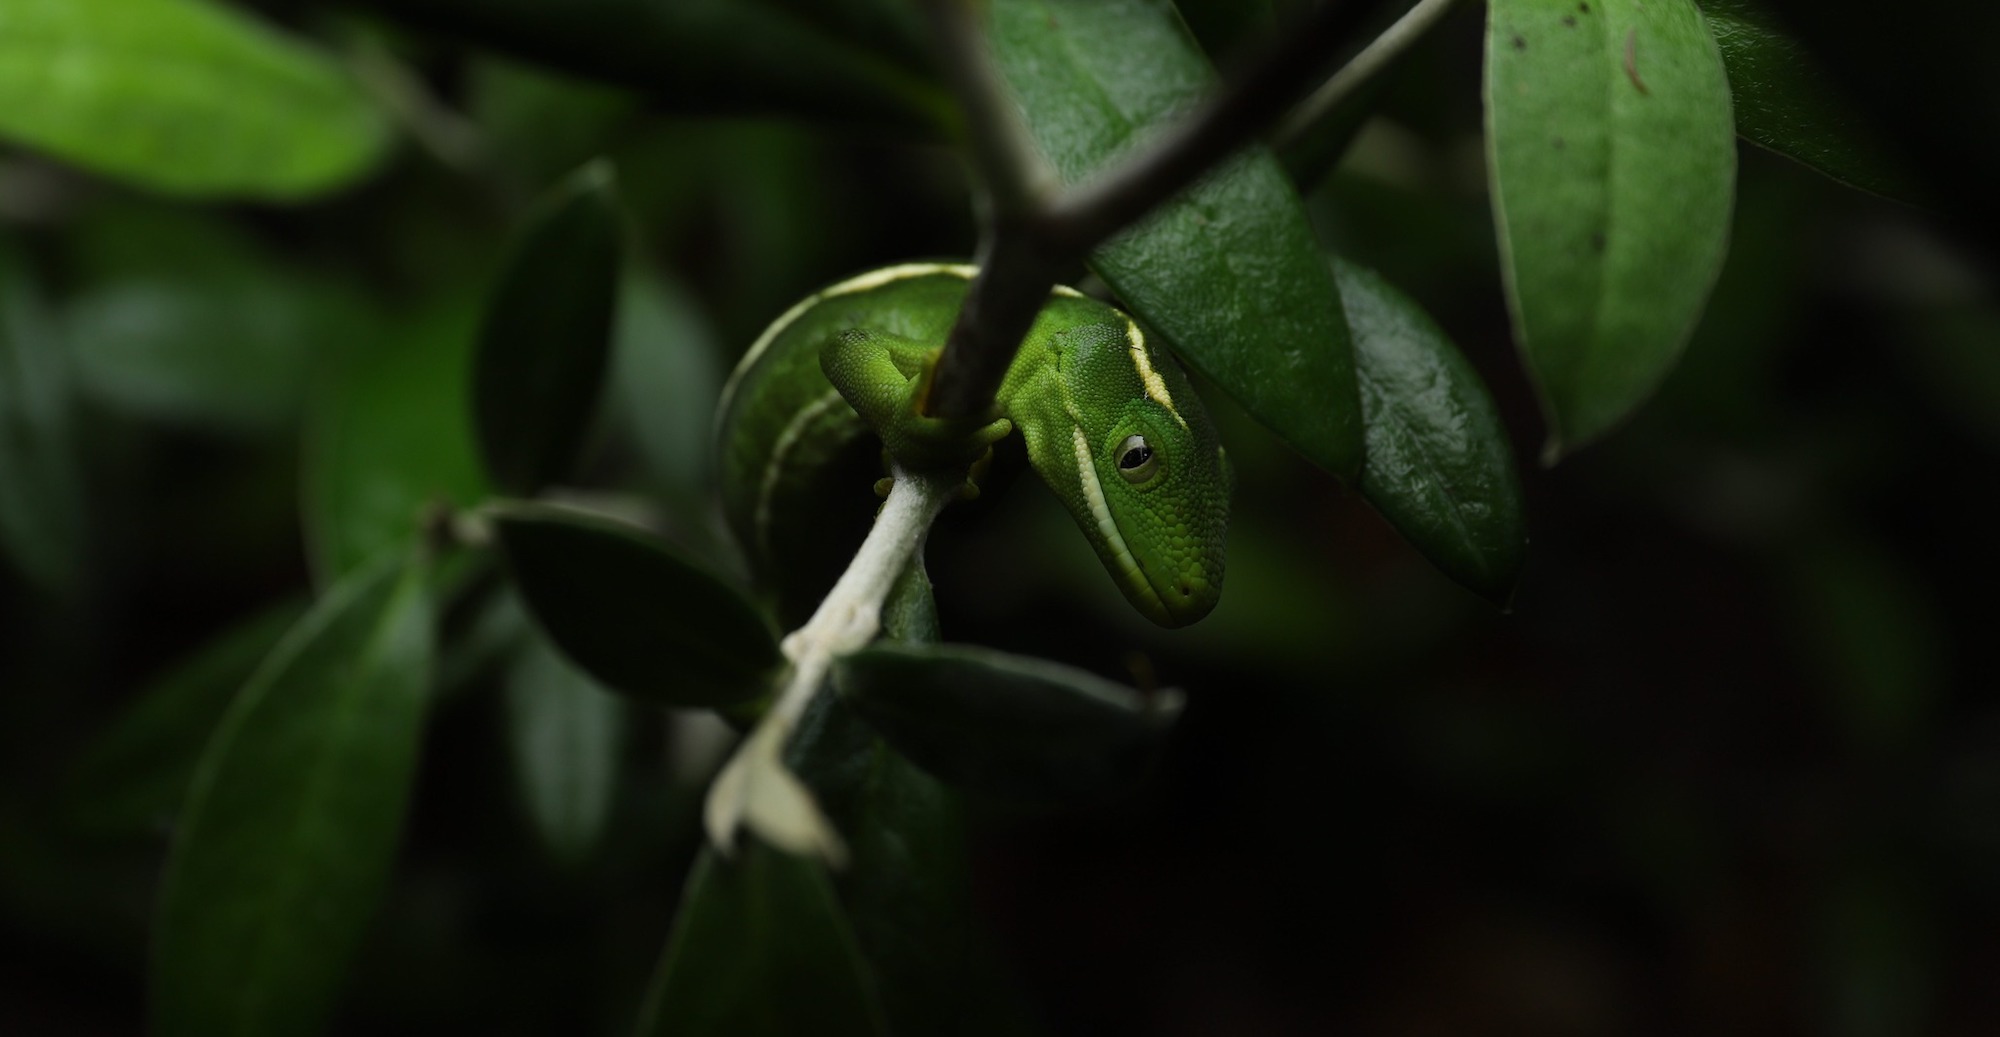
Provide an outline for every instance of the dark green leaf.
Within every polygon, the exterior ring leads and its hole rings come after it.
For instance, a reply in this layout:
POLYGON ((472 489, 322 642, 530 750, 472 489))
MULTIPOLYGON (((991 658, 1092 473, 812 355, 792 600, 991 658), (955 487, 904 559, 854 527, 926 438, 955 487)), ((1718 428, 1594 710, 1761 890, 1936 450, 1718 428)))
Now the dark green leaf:
POLYGON ((664 4, 651 0, 407 0, 365 0, 391 16, 460 37, 515 56, 607 82, 648 91, 674 110, 697 112, 763 112, 936 131, 951 121, 947 98, 926 71, 843 40, 810 20, 764 0, 664 4))
POLYGON ((261 612, 213 640, 139 692, 120 715, 87 748, 72 772, 67 793, 71 818, 85 830, 102 834, 163 833, 184 803, 198 760, 234 697, 304 610, 300 604, 289 602, 261 612))
POLYGON ((1353 338, 1366 424, 1367 460, 1360 482, 1361 493, 1416 547, 1451 578, 1502 604, 1511 593, 1527 545, 1520 486, 1506 429, 1477 373, 1423 311, 1374 272, 1336 258, 1334 268, 1353 338))
POLYGON ((480 446, 491 483, 502 490, 525 497, 566 476, 591 425, 605 372, 622 259, 622 232, 610 165, 599 161, 574 174, 529 218, 489 299, 483 319, 475 365, 474 410, 480 446))
POLYGON ((328 55, 226 5, 202 0, 8 0, 6 30, 0 34, 0 133, 84 167, 155 190, 179 195, 298 199, 340 187, 371 170, 388 153, 389 125, 370 100, 328 55))
POLYGON ((1701 0, 1702 11, 1726 66, 1737 132, 1745 139, 1789 157, 1845 183, 1871 192, 1908 198, 1912 190, 1883 143, 1846 104, 1805 47, 1785 33, 1759 0, 1701 0))
POLYGON ((746 701, 764 692, 781 656, 769 623, 741 591, 658 540, 633 527, 566 508, 512 502, 489 511, 516 582, 532 614, 569 658, 607 688, 665 705, 713 707, 746 701))
POLYGON ((823 694, 810 705, 788 749, 787 763, 811 787, 822 808, 847 839, 851 858, 836 883, 864 954, 881 981, 882 1002, 896 1033, 986 1033, 968 1021, 983 1012, 972 1003, 982 978, 974 969, 967 836, 961 796, 890 748, 839 696, 823 694))
POLYGON ((333 588, 285 638, 231 706, 200 762, 167 867, 153 948, 152 1032, 165 1037, 314 1032, 328 1014, 390 870, 414 771, 432 660, 432 623, 424 567, 396 558, 369 567, 333 588))
POLYGON ((438 686, 440 698, 449 698, 466 689, 513 658, 522 647, 537 635, 517 594, 503 586, 472 607, 470 614, 460 614, 455 624, 448 619, 441 634, 438 686))
POLYGON ((322 582, 339 578, 389 546, 406 541, 431 503, 471 506, 486 496, 468 421, 469 351, 474 313, 468 300, 453 299, 401 317, 381 339, 353 343, 319 387, 308 417, 304 446, 302 511, 311 559, 322 582))
MULTIPOLYGON (((1089 262, 1133 313, 1168 339, 1181 359, 1241 403, 1250 414, 1315 463, 1346 480, 1357 474, 1362 463, 1362 425, 1352 360, 1340 302, 1300 202, 1275 159, 1263 147, 1253 147, 1136 227, 1098 250, 1089 262)), ((1165 0, 1020 0, 992 5, 993 46, 1036 140, 1066 182, 1074 182, 1113 162, 1205 96, 1216 80, 1207 62, 1165 0)))
POLYGON ((338 285, 269 254, 226 222, 179 208, 100 205, 81 234, 80 262, 91 270, 87 285, 66 303, 65 320, 80 390, 110 405, 146 416, 223 429, 259 431, 296 423, 312 358, 369 338, 377 330, 360 302, 338 285))
POLYGON ((1921 576, 1883 548, 1850 536, 1820 535, 1790 546, 1785 573, 1792 601, 1793 627, 1806 669, 1820 678, 1816 683, 1826 696, 1822 706, 1855 750, 1876 757, 1894 756, 1919 745, 1947 696, 1950 649, 1940 632, 1948 627, 1921 576))
POLYGON ((46 588, 67 591, 74 588, 83 567, 83 504, 72 433, 72 400, 64 354, 28 262, 8 238, 0 237, 0 559, 46 588))
POLYGON ((469 117, 477 124, 484 150, 494 165, 536 185, 548 183, 604 154, 640 115, 645 100, 633 93, 482 53, 467 66, 466 102, 469 117))
POLYGON ((1486 90, 1489 166, 1496 224, 1516 338, 1538 383, 1551 426, 1548 461, 1601 435, 1641 404, 1674 364, 1702 310, 1727 249, 1736 155, 1726 77, 1716 47, 1691 0, 1603 0, 1585 5, 1566 0, 1495 0, 1489 5, 1486 90))
POLYGON ((641 1016, 638 1033, 677 1037, 766 1037, 881 1035, 887 1032, 872 978, 820 862, 787 855, 747 839, 735 861, 720 860, 712 849, 704 849, 689 878, 672 935, 641 1016))
POLYGON ((692 525, 697 512, 705 517, 714 490, 713 459, 714 412, 724 377, 716 336, 696 302, 678 284, 654 272, 633 272, 622 286, 614 350, 612 396, 607 402, 639 451, 652 484, 679 506, 685 524, 692 525))
POLYGON ((1102 798, 1132 789, 1150 769, 1181 706, 1181 696, 1172 690, 1145 697, 1132 689, 1053 662, 967 645, 929 646, 881 643, 835 661, 834 685, 895 749, 948 782, 1028 803, 1056 803, 1102 798))
POLYGON ((881 619, 884 637, 898 641, 923 644, 936 643, 941 637, 939 620, 931 583, 920 551, 893 586, 883 605, 881 619))
POLYGON ((533 638, 508 670, 505 691, 508 734, 518 786, 527 812, 543 842, 557 859, 571 863, 587 858, 601 838, 610 811, 625 728, 622 704, 588 679, 539 638, 533 638))

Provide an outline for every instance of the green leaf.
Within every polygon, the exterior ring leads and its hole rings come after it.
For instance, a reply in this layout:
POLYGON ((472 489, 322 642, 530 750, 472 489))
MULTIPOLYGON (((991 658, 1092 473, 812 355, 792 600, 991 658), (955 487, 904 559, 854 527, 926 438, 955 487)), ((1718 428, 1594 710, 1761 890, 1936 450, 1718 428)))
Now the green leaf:
POLYGON ((881 643, 835 660, 834 685, 894 748, 945 781, 1022 802, 1045 804, 1101 799, 1130 790, 1150 769, 1183 702, 1178 692, 1165 691, 1149 696, 1068 666, 970 645, 918 645, 881 643))
POLYGON ((941 638, 941 631, 931 582, 920 550, 893 585, 882 607, 881 618, 883 636, 897 641, 925 644, 937 643, 941 638))
POLYGON ((765 113, 863 123, 935 132, 953 121, 948 99, 927 70, 880 52, 895 49, 858 46, 815 23, 825 16, 804 17, 767 0, 662 3, 644 0, 364 0, 388 16, 462 38, 489 48, 596 80, 646 90, 672 111, 765 113))
POLYGON ((622 287, 615 338, 610 406, 616 422, 626 430, 643 461, 650 483, 677 505, 685 523, 712 508, 714 412, 724 378, 717 336, 694 299, 676 282, 655 272, 632 272, 622 287))
POLYGON ((1489 5, 1486 91, 1489 167, 1496 225, 1517 341, 1538 384, 1551 429, 1546 458, 1551 461, 1605 433, 1648 397, 1678 358, 1721 267, 1728 240, 1734 184, 1735 149, 1726 76, 1716 48, 1691 0, 1495 0, 1489 5))
POLYGON ((84 567, 84 506, 72 429, 73 409, 65 354, 27 260, 8 237, 0 236, 0 559, 46 589, 65 592, 74 588, 84 567))
POLYGON ((88 832, 100 834, 163 833, 184 803, 199 759, 234 697, 304 611, 300 603, 289 602, 266 609, 221 634, 137 693, 125 708, 83 752, 69 776, 66 798, 71 819, 88 832))
POLYGON ((1908 199, 1913 191, 1885 144, 1848 105, 1805 47, 1787 34, 1758 0, 1701 0, 1701 8, 1725 64, 1732 96, 1737 133, 1745 139, 1793 159, 1842 182, 1875 193, 1908 199))
POLYGON ((1503 605, 1510 595, 1525 552, 1526 536, 1520 484, 1506 429, 1478 375, 1426 313, 1374 272, 1336 258, 1333 265, 1353 339, 1366 424, 1367 462, 1359 484, 1363 495, 1407 540, 1450 577, 1503 605))
MULTIPOLYGON (((1130 310, 1169 341, 1180 358, 1240 403, 1247 412, 1310 460, 1345 480, 1357 475, 1362 463, 1362 423, 1352 359, 1338 294, 1297 196, 1276 160, 1260 145, 1225 164, 1185 194, 1097 251, 1089 262, 1130 310)), ((1026 116, 1034 139, 1065 181, 1073 183, 1114 162, 1204 97, 1216 83, 1210 66, 1165 0, 1020 0, 992 5, 992 40, 997 58, 1026 116)))
POLYGON ((540 638, 533 638, 508 670, 505 687, 508 739, 519 789, 528 814, 544 844, 559 861, 576 862, 586 859, 599 843, 611 809, 625 729, 622 704, 575 669, 540 638))
MULTIPOLYGON (((974 930, 963 797, 892 749, 840 696, 822 694, 808 708, 787 750, 787 764, 811 787, 823 810, 847 840, 851 858, 836 883, 864 955, 881 981, 881 999, 895 1033, 983 1033, 968 1020, 987 1014, 971 1002, 984 978, 973 967, 974 930)), ((905 579, 897 593, 913 599, 919 586, 905 579)))
POLYGON ((198 0, 9 0, 0 45, 0 134, 84 167, 159 192, 190 196, 298 200, 336 189, 371 171, 386 155, 391 131, 383 115, 340 67, 324 53, 227 5, 198 0))
POLYGON ((510 502, 488 510, 518 587, 536 620, 570 659, 607 688, 642 699, 671 706, 715 707, 747 701, 764 692, 782 657, 768 620, 740 590, 658 540, 633 527, 567 508, 510 502))
POLYGON ((672 935, 641 1016, 638 1033, 678 1037, 786 1037, 807 1033, 820 1037, 877 1037, 887 1032, 873 979, 820 862, 787 855, 748 839, 733 862, 704 848, 690 875, 672 935))
POLYGON ((611 166, 598 161, 573 174, 530 216, 488 301, 481 328, 474 372, 474 411, 480 447, 491 483, 504 491, 525 497, 568 474, 591 424, 607 364, 623 247, 611 166))
POLYGON ((153 949, 152 1032, 163 1037, 314 1032, 328 1014, 390 870, 414 772, 432 660, 432 623, 424 566, 394 557, 338 584, 293 629, 232 704, 200 763, 166 869, 153 949))
POLYGON ((80 390, 107 404, 139 415, 231 431, 265 431, 294 426, 303 401, 310 362, 317 356, 371 336, 376 328, 362 302, 336 283, 271 255, 228 223, 183 208, 100 205, 80 235, 80 262, 91 269, 87 283, 65 306, 64 317, 80 390))
POLYGON ((332 582, 393 544, 406 542, 428 506, 442 502, 467 507, 487 496, 468 421, 469 350, 474 314, 469 299, 452 298, 403 316, 378 339, 352 343, 321 383, 309 411, 304 442, 302 512, 311 559, 321 582, 332 582))

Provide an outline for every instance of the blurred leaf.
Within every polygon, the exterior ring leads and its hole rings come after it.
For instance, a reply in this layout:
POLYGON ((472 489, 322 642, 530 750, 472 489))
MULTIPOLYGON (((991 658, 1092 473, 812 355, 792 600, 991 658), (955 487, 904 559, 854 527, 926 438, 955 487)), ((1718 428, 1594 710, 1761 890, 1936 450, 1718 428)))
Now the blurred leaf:
POLYGON ((608 356, 622 254, 622 232, 610 165, 598 161, 575 173, 539 206, 515 241, 510 257, 487 301, 474 368, 474 410, 479 440, 489 479, 501 490, 525 497, 564 477, 572 467, 594 415, 608 356))
POLYGON ((637 528, 566 508, 515 502, 493 507, 489 512, 518 587, 534 617, 569 658, 609 689, 663 705, 713 707, 746 701, 765 691, 772 671, 783 662, 770 624, 741 591, 637 528))
POLYGON ((651 0, 570 0, 556 5, 539 0, 363 0, 391 17, 458 37, 527 60, 610 83, 645 90, 676 111, 763 113, 865 123, 934 132, 951 119, 945 94, 925 73, 835 37, 804 18, 765 0, 658 3, 651 0))
POLYGON ((1851 862, 1820 891, 1809 953, 1816 960, 1821 1031, 1836 1037, 1878 1037, 1933 1032, 1940 969, 1939 923, 1929 890, 1934 886, 1929 874, 1911 874, 1909 866, 1851 862))
POLYGON ((1701 0, 1700 7, 1726 66, 1737 132, 1745 139, 1796 160, 1844 183, 1883 195, 1908 198, 1912 190, 1882 142, 1845 103, 1806 48, 1783 31, 1761 0, 1701 0))
POLYGON ((1809 671, 1818 676, 1832 694, 1827 706, 1854 748, 1880 756, 1919 745, 1946 692, 1949 650, 1938 632, 1947 626, 1918 578, 1895 557, 1863 541, 1831 537, 1793 546, 1788 566, 1797 634, 1809 671))
POLYGON ((1904 360, 1914 365, 1915 374, 1940 411, 1968 435, 1976 438, 1990 450, 2000 450, 2000 313, 1989 304, 1970 304, 1928 307, 1911 315, 1902 338, 1910 347, 1904 360))
POLYGON ((634 271, 622 284, 614 349, 611 406, 615 421, 627 427, 654 485, 674 503, 686 525, 712 508, 714 412, 724 376, 716 336, 696 302, 677 282, 655 273, 634 271))
POLYGON ((86 830, 101 834, 164 833, 184 802, 198 761, 234 697, 305 609, 301 603, 287 602, 262 611, 221 634, 139 691, 78 759, 68 781, 67 798, 70 816, 86 830))
POLYGON ((509 668, 505 689, 508 735, 517 781, 528 813, 545 845, 559 861, 574 862, 586 859, 599 843, 612 804, 625 728, 622 704, 572 667, 541 639, 534 637, 509 668))
POLYGON ((28 261, 9 238, 0 237, 0 558, 46 589, 69 591, 77 585, 84 563, 84 506, 72 431, 72 400, 63 350, 28 261))
POLYGON ((882 635, 889 639, 908 643, 933 644, 941 640, 940 625, 931 582, 920 550, 892 587, 881 609, 882 635))
POLYGON ((367 173, 387 155, 390 127, 369 99, 330 56, 227 5, 198 0, 8 0, 6 31, 0 38, 0 133, 110 177, 176 195, 294 200, 334 190, 367 173))
POLYGON ((319 355, 367 338, 375 328, 361 301, 330 281, 269 254, 224 221, 178 208, 99 205, 79 235, 75 251, 90 280, 65 306, 65 320, 80 389, 114 406, 148 416, 224 429, 263 430, 296 423, 306 385, 308 364, 319 355))
MULTIPOLYGON (((1362 460, 1362 425, 1350 347, 1335 288, 1300 202, 1274 157, 1255 146, 1095 253, 1089 263, 1134 314, 1165 336, 1181 359, 1242 404, 1250 414, 1315 463, 1347 481, 1358 473, 1362 460)), ((1111 163, 1202 99, 1214 85, 1213 71, 1168 4, 1157 0, 1021 0, 992 5, 994 51, 1028 119, 1034 137, 1066 182, 1076 182, 1111 163)))
POLYGON ((538 636, 518 595, 511 588, 503 587, 476 604, 468 620, 457 626, 447 622, 440 650, 438 685, 440 697, 449 697, 463 690, 512 658, 524 644, 538 636))
POLYGON ((432 661, 432 620, 424 567, 398 555, 340 582, 291 631, 233 703, 200 762, 168 863, 153 947, 152 1032, 165 1037, 314 1032, 328 1014, 389 872, 414 772, 432 661))
POLYGON ((1105 798, 1132 789, 1149 771, 1182 704, 1179 692, 1163 691, 1150 697, 1069 666, 969 645, 912 645, 881 643, 835 660, 834 685, 893 747, 947 782, 1019 801, 1041 804, 1105 798))
POLYGON ((765 1037, 881 1035, 887 1032, 874 981, 860 955, 854 935, 819 862, 782 853, 748 839, 735 861, 719 859, 712 849, 704 848, 689 878, 670 940, 641 1016, 638 1033, 677 1037, 765 1037))
POLYGON ((641 98, 629 92, 503 59, 479 55, 468 64, 467 112, 479 128, 483 148, 496 163, 515 172, 529 184, 543 185, 601 155, 617 131, 642 114, 641 98))
POLYGON ((1550 425, 1549 462, 1603 434, 1642 403, 1676 362, 1720 269, 1728 242, 1736 160, 1727 81, 1717 50, 1691 0, 1606 0, 1585 6, 1565 0, 1495 0, 1489 6, 1486 92, 1490 183, 1516 339, 1540 389, 1550 425))
POLYGON ((428 504, 443 502, 469 507, 486 495, 468 420, 469 352, 474 314, 468 300, 454 298, 401 318, 378 340, 352 343, 315 390, 304 439, 302 515, 315 573, 323 583, 339 578, 392 544, 406 542, 428 504))
POLYGON ((1520 487, 1506 429, 1478 374, 1421 309, 1373 272, 1336 258, 1333 264, 1354 343, 1366 425, 1367 459, 1359 485, 1364 496, 1422 553, 1453 579, 1503 605, 1510 596, 1525 552, 1526 538, 1520 487))

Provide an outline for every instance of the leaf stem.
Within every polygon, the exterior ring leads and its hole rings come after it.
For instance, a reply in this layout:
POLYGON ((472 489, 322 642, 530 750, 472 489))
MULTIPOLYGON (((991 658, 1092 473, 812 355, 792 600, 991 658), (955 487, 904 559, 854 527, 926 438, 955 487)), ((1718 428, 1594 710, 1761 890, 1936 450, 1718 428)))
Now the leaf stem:
POLYGON ((806 624, 785 638, 782 648, 791 665, 775 701, 715 779, 705 805, 704 822, 711 842, 725 854, 734 849, 736 830, 745 825, 771 845, 788 852, 817 855, 837 866, 845 861, 845 844, 820 810, 810 790, 783 764, 783 751, 810 703, 824 688, 834 658, 866 646, 880 630, 881 607, 901 574, 921 553, 930 526, 964 483, 964 473, 913 472, 892 466, 893 485, 869 533, 851 563, 806 624))

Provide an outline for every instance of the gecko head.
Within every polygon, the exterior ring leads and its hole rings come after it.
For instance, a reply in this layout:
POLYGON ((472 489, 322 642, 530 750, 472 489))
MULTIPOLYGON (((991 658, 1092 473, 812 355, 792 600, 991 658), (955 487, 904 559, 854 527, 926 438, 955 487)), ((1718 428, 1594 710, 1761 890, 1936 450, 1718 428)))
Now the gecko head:
MULTIPOLYGON (((1096 526, 1091 541, 1126 598, 1145 616, 1164 627, 1181 627, 1205 617, 1219 600, 1223 579, 1230 479, 1227 458, 1199 401, 1175 367, 1174 386, 1128 399, 1114 410, 1100 412, 1101 421, 1083 421, 1074 431, 1073 444, 1083 479, 1081 503, 1090 513, 1075 516, 1096 526)), ((1173 361, 1154 357, 1156 373, 1173 361)))

